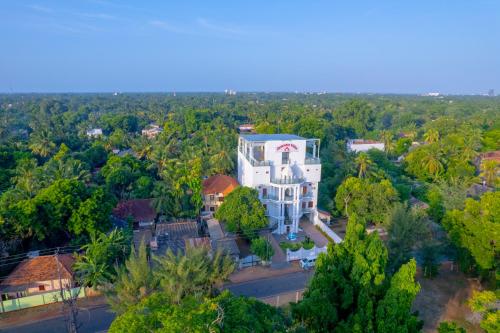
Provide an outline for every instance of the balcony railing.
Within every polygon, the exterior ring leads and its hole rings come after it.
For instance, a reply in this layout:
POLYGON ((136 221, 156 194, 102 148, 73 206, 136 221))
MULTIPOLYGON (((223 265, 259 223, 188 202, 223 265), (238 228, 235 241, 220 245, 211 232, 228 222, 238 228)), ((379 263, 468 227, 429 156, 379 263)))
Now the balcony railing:
POLYGON ((249 161, 252 166, 269 166, 271 165, 271 161, 263 160, 265 161, 259 161, 254 158, 248 154, 244 154, 245 158, 249 161))
POLYGON ((313 197, 313 193, 311 192, 306 192, 308 193, 303 194, 305 193, 301 193, 300 198, 303 199, 311 198, 313 197))
POLYGON ((275 179, 271 179, 271 183, 276 184, 282 185, 285 184, 299 184, 304 182, 304 179, 302 178, 289 178, 279 179, 273 178, 275 179))
POLYGON ((306 157, 305 160, 305 164, 309 165, 314 164, 321 164, 321 162, 320 158, 306 157))
POLYGON ((267 195, 262 195, 262 199, 267 200, 278 200, 278 196, 271 194, 265 194, 267 195))

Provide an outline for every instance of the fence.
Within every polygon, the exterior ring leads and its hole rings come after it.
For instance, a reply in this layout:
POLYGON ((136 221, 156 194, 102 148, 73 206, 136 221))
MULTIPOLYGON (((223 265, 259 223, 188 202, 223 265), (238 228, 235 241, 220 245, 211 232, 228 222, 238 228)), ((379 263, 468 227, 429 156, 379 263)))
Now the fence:
POLYGON ((266 303, 273 306, 278 307, 286 305, 292 302, 297 302, 301 300, 302 299, 304 290, 298 290, 296 291, 292 291, 279 294, 271 296, 259 298, 262 302, 266 303))
POLYGON ((322 231, 331 239, 336 243, 338 243, 342 242, 342 239, 332 230, 322 221, 320 220, 317 212, 315 212, 314 219, 314 225, 316 226, 322 231))
MULTIPOLYGON (((0 312, 2 313, 43 305, 62 301, 61 297, 61 293, 58 289, 58 291, 49 292, 30 296, 7 300, 0 300, 0 312)), ((85 288, 74 288, 69 291, 67 290, 63 291, 65 296, 69 297, 71 293, 74 297, 78 292, 78 298, 85 297, 85 288)))
POLYGON ((241 259, 240 258, 238 263, 239 265, 239 269, 255 266, 260 264, 261 263, 261 259, 258 256, 254 255, 250 255, 246 257, 241 259))
POLYGON ((289 249, 286 250, 286 254, 287 260, 288 261, 300 260, 306 258, 311 259, 315 259, 320 253, 324 253, 327 252, 327 246, 325 246, 321 248, 314 246, 312 249, 308 250, 301 248, 300 249, 296 251, 292 251, 289 249))

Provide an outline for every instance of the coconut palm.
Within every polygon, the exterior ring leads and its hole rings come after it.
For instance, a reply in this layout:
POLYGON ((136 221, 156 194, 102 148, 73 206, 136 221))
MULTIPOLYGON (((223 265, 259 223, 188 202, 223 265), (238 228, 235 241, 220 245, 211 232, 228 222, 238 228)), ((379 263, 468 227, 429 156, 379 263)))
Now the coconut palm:
POLYGON ((425 150, 426 154, 422 159, 422 167, 431 175, 436 178, 443 172, 444 168, 441 158, 441 153, 437 147, 432 146, 425 150))
POLYGON ((491 186, 495 186, 496 184, 499 170, 498 166, 498 162, 494 160, 484 160, 481 164, 481 169, 482 171, 480 175, 481 176, 485 179, 486 183, 491 186))
POLYGON ((405 132, 407 133, 407 137, 414 141, 417 135, 417 128, 415 123, 410 123, 407 128, 405 132))
POLYGON ((234 167, 234 162, 231 156, 228 152, 227 150, 223 149, 216 154, 210 158, 210 162, 212 170, 214 174, 224 174, 232 171, 234 167))
POLYGON ((116 313, 120 314, 124 312, 131 306, 139 302, 157 289, 158 282, 153 275, 153 271, 149 261, 145 243, 141 242, 138 250, 132 249, 129 259, 125 261, 125 265, 117 268, 118 273, 116 279, 113 284, 106 287, 106 293, 107 299, 112 308, 116 313))
POLYGON ((42 131, 34 133, 31 135, 29 147, 33 153, 38 155, 42 157, 46 157, 50 155, 56 148, 56 143, 52 142, 51 137, 48 131, 42 129, 42 131))
POLYGON ((184 256, 180 251, 175 254, 169 249, 165 255, 160 257, 153 257, 157 264, 155 267, 155 277, 160 283, 160 289, 169 295, 174 302, 180 302, 183 297, 187 295, 209 296, 215 288, 228 278, 235 268, 234 262, 220 251, 215 252, 211 257, 206 247, 187 247, 184 256))
POLYGON ((365 152, 361 152, 356 158, 355 161, 358 166, 358 171, 359 169, 358 176, 360 178, 364 178, 367 174, 368 171, 370 167, 373 163, 369 157, 365 152))
POLYGON ((148 159, 150 158, 153 148, 153 147, 150 140, 146 138, 141 136, 142 137, 139 137, 135 140, 131 142, 131 147, 136 154, 138 159, 144 159, 142 158, 148 159))
POLYGON ((384 150, 386 154, 388 154, 393 151, 394 146, 393 139, 393 134, 390 132, 385 130, 383 131, 382 131, 381 135, 384 145, 384 150))
POLYGON ((435 129, 429 129, 424 135, 424 140, 428 143, 435 143, 439 140, 440 136, 438 131, 435 129))

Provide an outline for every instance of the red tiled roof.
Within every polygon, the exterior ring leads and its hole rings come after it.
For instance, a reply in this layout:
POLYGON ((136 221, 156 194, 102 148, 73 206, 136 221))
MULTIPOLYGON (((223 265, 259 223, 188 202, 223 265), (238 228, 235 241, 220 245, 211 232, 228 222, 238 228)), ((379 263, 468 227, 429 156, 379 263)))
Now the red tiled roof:
POLYGON ((11 289, 16 286, 22 286, 30 284, 37 281, 43 281, 63 279, 71 279, 73 275, 72 266, 75 260, 71 254, 62 254, 57 256, 53 255, 49 255, 36 257, 31 259, 27 259, 20 263, 15 269, 0 285, 0 289, 11 289))
POLYGON ((157 214, 155 210, 152 206, 152 199, 134 199, 132 200, 127 200, 119 202, 117 206, 113 210, 113 215, 119 218, 126 220, 130 216, 137 222, 143 221, 145 222, 154 220, 157 214))
POLYGON ((494 160, 500 163, 500 151, 489 151, 491 152, 486 152, 482 154, 481 155, 481 159, 484 160, 494 160))
POLYGON ((214 175, 203 181, 203 194, 214 194, 221 193, 225 196, 235 189, 239 185, 237 180, 229 176, 225 175, 214 175))

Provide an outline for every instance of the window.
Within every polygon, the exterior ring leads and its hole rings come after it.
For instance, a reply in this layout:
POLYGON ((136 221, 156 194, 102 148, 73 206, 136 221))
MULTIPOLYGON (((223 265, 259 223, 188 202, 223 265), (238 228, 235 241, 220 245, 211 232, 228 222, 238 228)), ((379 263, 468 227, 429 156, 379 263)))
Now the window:
POLYGON ((303 189, 303 195, 306 195, 307 193, 307 189, 308 191, 307 186, 304 186, 303 189))
POLYGON ((45 285, 39 285, 38 289, 39 287, 39 291, 45 291, 45 285))
POLYGON ((302 202, 302 209, 305 209, 306 207, 306 203, 304 202, 302 202))
POLYGON ((210 209, 211 212, 214 212, 215 211, 215 207, 211 206, 210 209))
POLYGON ((263 197, 267 197, 267 188, 264 188, 262 191, 262 195, 263 197))
POLYGON ((282 152, 282 164, 289 164, 289 152, 282 152))
POLYGON ((218 199, 219 202, 223 202, 224 201, 224 197, 222 196, 221 195, 218 199))
POLYGON ((215 197, 214 195, 210 195, 209 198, 210 201, 214 201, 215 197))
POLYGON ((313 202, 311 201, 309 202, 308 203, 308 207, 311 208, 313 207, 313 202))

